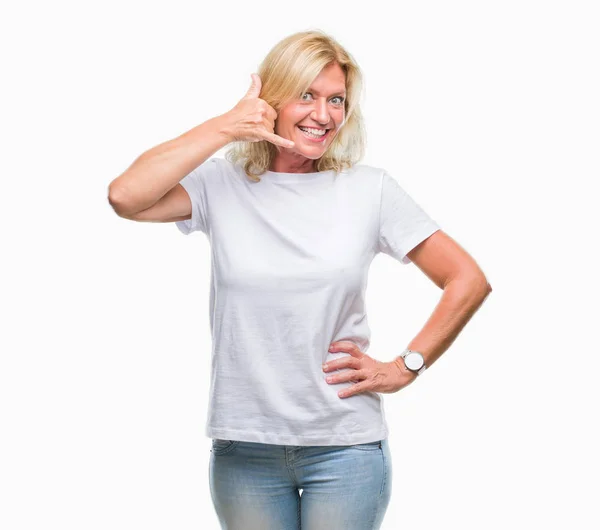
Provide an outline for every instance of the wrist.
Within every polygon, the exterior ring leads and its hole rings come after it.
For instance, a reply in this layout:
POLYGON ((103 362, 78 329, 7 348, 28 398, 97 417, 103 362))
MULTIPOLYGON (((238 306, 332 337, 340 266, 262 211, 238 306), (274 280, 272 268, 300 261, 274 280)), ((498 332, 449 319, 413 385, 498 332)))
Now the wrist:
POLYGON ((212 118, 213 125, 215 129, 215 133, 221 136, 226 144, 233 142, 235 139, 233 132, 233 125, 230 118, 229 112, 225 113, 212 118))
POLYGON ((403 372, 410 372, 417 376, 421 375, 427 368, 427 366, 423 354, 417 351, 406 348, 395 360, 400 367, 401 365, 403 372))
POLYGON ((414 373, 412 371, 407 368, 403 358, 401 357, 396 357, 393 362, 396 364, 402 373, 407 373, 405 372, 414 373))
POLYGON ((398 374, 399 389, 403 388, 414 381, 418 376, 418 374, 408 369, 400 356, 392 361, 392 364, 395 368, 398 374))

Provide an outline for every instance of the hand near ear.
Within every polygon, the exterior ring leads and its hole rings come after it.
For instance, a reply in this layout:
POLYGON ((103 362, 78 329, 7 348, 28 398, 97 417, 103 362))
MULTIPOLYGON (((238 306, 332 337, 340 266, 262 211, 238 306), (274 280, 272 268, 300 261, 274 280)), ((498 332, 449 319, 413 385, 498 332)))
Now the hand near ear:
POLYGON ((237 103, 235 107, 223 115, 227 124, 226 131, 232 141, 242 141, 255 142, 267 140, 277 146, 289 148, 294 146, 294 142, 274 134, 274 123, 277 117, 277 112, 265 101, 259 98, 262 85, 259 75, 253 72, 251 85, 244 97, 237 103))

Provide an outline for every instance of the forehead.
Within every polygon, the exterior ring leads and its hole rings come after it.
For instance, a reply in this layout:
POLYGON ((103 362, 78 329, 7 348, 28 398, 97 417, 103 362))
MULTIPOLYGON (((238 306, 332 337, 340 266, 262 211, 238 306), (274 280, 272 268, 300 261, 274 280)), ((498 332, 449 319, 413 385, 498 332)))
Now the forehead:
POLYGON ((323 85, 316 85, 313 83, 309 88, 309 90, 317 95, 326 95, 327 93, 334 94, 345 94, 345 85, 336 86, 330 85, 323 87, 324 91, 323 93, 318 87, 323 85))
POLYGON ((323 93, 345 93, 345 76, 343 70, 336 64, 335 64, 323 69, 310 85, 310 89, 315 93, 319 95, 323 93))

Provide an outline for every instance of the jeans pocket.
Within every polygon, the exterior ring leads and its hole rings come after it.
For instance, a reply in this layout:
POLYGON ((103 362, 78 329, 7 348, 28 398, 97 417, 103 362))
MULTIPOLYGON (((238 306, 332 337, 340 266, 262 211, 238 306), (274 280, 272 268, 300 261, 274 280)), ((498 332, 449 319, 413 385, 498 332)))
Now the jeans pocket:
POLYGON ((372 451, 381 449, 381 439, 376 441, 358 444, 354 444, 349 447, 353 448, 365 451, 372 451))
POLYGON ((212 439, 212 453, 215 455, 222 455, 228 453, 233 450, 238 443, 239 442, 235 440, 217 439, 212 439))

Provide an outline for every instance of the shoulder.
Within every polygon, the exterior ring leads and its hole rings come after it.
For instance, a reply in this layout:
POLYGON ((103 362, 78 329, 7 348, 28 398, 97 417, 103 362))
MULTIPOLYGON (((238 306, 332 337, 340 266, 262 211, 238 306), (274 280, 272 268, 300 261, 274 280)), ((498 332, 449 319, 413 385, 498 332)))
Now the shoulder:
POLYGON ((235 163, 235 164, 226 158, 214 157, 209 160, 214 161, 215 172, 218 173, 218 180, 226 182, 230 184, 233 182, 246 182, 248 178, 243 167, 240 163, 235 163))
POLYGON ((362 179, 369 182, 379 188, 386 176, 390 178, 389 173, 383 167, 367 164, 355 164, 347 173, 357 179, 362 179))
POLYGON ((370 190, 376 193, 380 192, 382 184, 383 177, 386 173, 383 168, 366 164, 354 164, 351 168, 344 171, 341 176, 346 179, 354 188, 365 191, 370 190))
POLYGON ((234 169, 231 163, 224 158, 216 157, 211 157, 199 166, 195 170, 205 186, 209 187, 218 186, 222 181, 228 177, 230 177, 234 169))
POLYGON ((229 164, 225 159, 218 157, 212 157, 204 162, 203 166, 205 166, 207 174, 211 174, 213 175, 220 174, 228 170, 227 164, 229 164))
POLYGON ((354 175, 357 177, 369 178, 374 179, 381 178, 381 176, 384 171, 382 168, 376 166, 364 164, 354 164, 351 168, 347 170, 347 174, 354 175))

